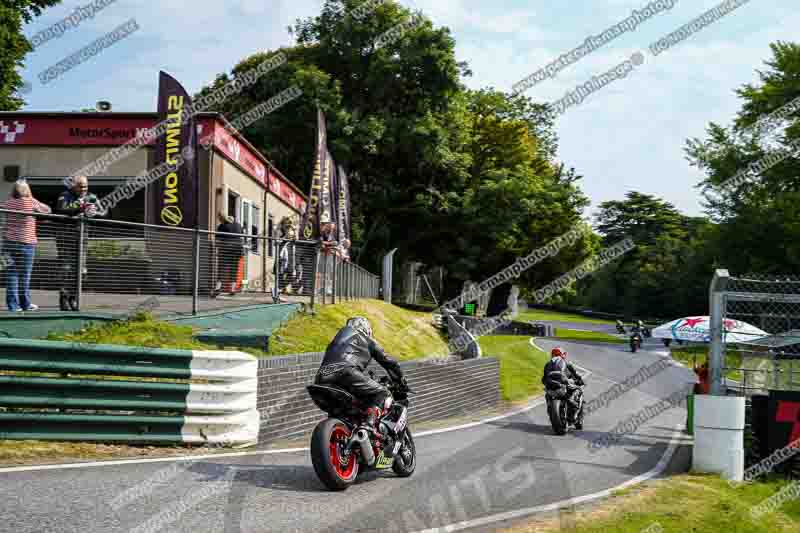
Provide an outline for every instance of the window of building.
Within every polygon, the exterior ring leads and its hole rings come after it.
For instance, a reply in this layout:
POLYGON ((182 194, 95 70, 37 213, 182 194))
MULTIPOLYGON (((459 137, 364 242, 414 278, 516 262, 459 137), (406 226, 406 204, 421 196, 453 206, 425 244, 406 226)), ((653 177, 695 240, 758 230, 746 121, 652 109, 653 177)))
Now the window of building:
MULTIPOLYGON (((145 223, 145 188, 139 190, 130 198, 123 198, 115 205, 111 207, 106 215, 101 219, 141 223, 145 223)), ((26 177, 34 197, 38 200, 46 204, 56 213, 57 202, 58 198, 66 189, 63 183, 63 178, 54 178, 26 177)), ((118 187, 125 183, 126 178, 105 179, 101 178, 89 178, 89 192, 101 199, 110 194, 118 187)), ((144 237, 144 228, 133 226, 126 226, 124 230, 120 230, 127 237, 144 237)), ((96 234, 106 236, 109 232, 108 226, 90 227, 89 236, 91 239, 96 234)), ((41 224, 39 232, 40 237, 50 237, 53 230, 48 224, 41 224)))
POLYGON ((235 221, 241 223, 241 216, 239 208, 240 204, 240 195, 232 190, 228 189, 227 208, 227 215, 234 217, 235 221))

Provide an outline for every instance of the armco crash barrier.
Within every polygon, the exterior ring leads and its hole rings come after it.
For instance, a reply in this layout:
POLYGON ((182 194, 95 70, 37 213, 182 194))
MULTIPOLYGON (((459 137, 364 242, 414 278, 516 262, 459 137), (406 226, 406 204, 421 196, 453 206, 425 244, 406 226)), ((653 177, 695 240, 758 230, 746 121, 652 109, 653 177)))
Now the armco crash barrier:
POLYGON ((258 363, 255 357, 241 352, 159 349, 110 345, 95 345, 39 340, 0 339, 0 371, 16 371, 17 375, 0 375, 0 439, 40 439, 47 440, 239 444, 256 443, 258 434, 259 414, 256 408, 258 363), (138 378, 158 378, 144 381, 138 378))
MULTIPOLYGON (((401 366, 410 386, 416 392, 410 398, 410 424, 470 414, 496 406, 500 400, 499 363, 497 359, 485 357, 478 359, 428 362, 424 361, 402 362, 401 366)), ((258 442, 267 443, 288 439, 308 437, 315 426, 326 415, 314 405, 305 387, 312 383, 324 354, 319 352, 259 360, 259 379, 258 406, 260 412, 261 426, 258 442)), ((374 370, 377 380, 386 373, 374 362, 369 367, 374 370)))

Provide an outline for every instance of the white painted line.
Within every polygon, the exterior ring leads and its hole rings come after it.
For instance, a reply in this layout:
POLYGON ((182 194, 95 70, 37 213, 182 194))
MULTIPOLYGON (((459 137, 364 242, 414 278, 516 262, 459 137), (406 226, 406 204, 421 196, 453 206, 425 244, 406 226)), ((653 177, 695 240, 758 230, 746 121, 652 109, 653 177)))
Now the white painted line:
POLYGON ((664 471, 675 453, 682 430, 679 424, 675 429, 667 450, 653 469, 641 475, 635 477, 615 487, 593 493, 548 504, 491 515, 473 520, 465 521, 437 528, 422 530, 414 533, 443 533, 479 527, 498 522, 522 518, 534 514, 551 511, 584 503, 609 496, 614 492, 641 483, 659 475, 664 471))
MULTIPOLYGON (((46 470, 60 470, 123 465, 168 462, 172 461, 177 462, 230 457, 238 457, 296 453, 309 451, 308 447, 294 448, 271 450, 266 450, 186 456, 140 459, 129 459, 45 465, 24 466, 0 468, 0 474, 5 473, 22 472, 46 470)), ((544 403, 543 397, 537 397, 529 405, 511 412, 475 422, 451 427, 417 433, 415 438, 472 428, 517 415, 531 410, 544 403)))

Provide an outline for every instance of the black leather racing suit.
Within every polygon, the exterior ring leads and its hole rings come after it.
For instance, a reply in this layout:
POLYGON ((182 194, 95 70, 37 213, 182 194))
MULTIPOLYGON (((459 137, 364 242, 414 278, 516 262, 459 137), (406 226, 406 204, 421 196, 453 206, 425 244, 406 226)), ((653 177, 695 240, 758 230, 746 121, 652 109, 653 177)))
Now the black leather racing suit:
MULTIPOLYGON (((548 389, 556 389, 560 388, 562 384, 566 384, 567 379, 573 380, 578 386, 584 386, 584 380, 578 373, 573 366, 561 357, 554 357, 544 366, 544 374, 542 378, 542 383, 548 389)), ((577 414, 577 421, 582 424, 583 418, 583 412, 582 393, 579 388, 569 390, 568 401, 572 404, 573 408, 580 406, 580 410, 577 414)), ((574 409, 571 409, 572 413, 574 417, 574 409)))
POLYGON ((396 361, 386 355, 380 345, 373 339, 367 337, 348 326, 344 326, 337 334, 328 346, 320 368, 315 379, 315 384, 322 385, 334 385, 345 390, 367 405, 380 407, 390 392, 386 388, 365 374, 365 370, 373 358, 386 370, 392 380, 401 380, 403 375, 399 365, 396 361))

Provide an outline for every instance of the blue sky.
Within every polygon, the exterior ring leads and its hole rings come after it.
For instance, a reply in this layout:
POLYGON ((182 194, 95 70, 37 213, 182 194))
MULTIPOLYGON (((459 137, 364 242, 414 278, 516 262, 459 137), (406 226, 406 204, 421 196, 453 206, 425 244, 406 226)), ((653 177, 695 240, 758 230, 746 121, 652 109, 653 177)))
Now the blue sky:
MULTIPOLYGON (((560 99, 566 92, 613 67, 639 50, 646 60, 630 74, 586 98, 581 105, 568 109, 556 122, 560 141, 559 158, 585 176, 580 185, 595 205, 603 201, 623 198, 627 191, 634 190, 662 197, 690 216, 702 213, 696 186, 702 175, 686 163, 683 147, 688 137, 704 137, 708 122, 729 124, 740 104, 733 89, 757 81, 756 69, 763 70, 771 42, 796 39, 800 16, 796 0, 752 0, 680 44, 655 57, 646 50, 650 44, 718 4, 719 0, 678 0, 673 8, 648 20, 549 79, 524 92, 543 103, 560 99)), ((69 111, 92 106, 98 100, 111 100, 116 111, 155 111, 158 70, 170 72, 192 93, 249 54, 292 43, 286 28, 297 19, 319 13, 322 0, 119 0, 91 18, 29 54, 23 76, 34 84, 25 110, 69 111), (133 17, 140 30, 44 87, 38 81, 37 74, 133 17)), ((424 11, 437 25, 450 27, 456 40, 458 59, 469 62, 474 75, 464 81, 472 88, 489 87, 510 91, 513 85, 554 59, 648 4, 650 0, 573 0, 567 3, 539 0, 402 0, 403 5, 424 11)), ((31 36, 91 1, 66 0, 26 27, 26 35, 31 36)))

